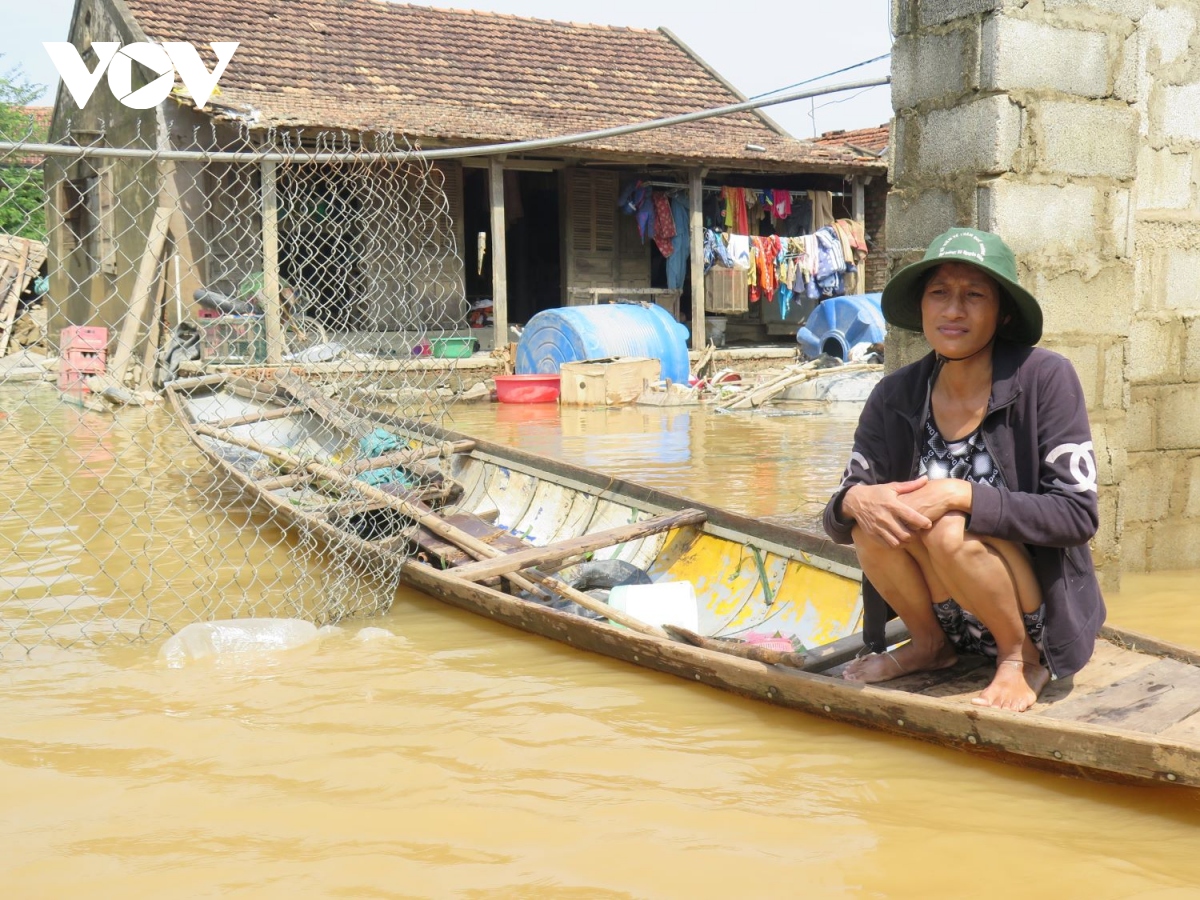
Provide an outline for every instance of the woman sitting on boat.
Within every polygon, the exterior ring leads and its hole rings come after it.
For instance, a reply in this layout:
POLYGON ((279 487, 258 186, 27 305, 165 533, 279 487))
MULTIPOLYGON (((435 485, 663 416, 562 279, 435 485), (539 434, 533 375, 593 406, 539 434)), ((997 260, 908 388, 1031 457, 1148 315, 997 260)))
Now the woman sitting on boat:
POLYGON ((847 681, 883 682, 914 672, 951 667, 961 652, 996 658, 995 677, 973 704, 1020 711, 1031 707, 1050 678, 1071 676, 1089 660, 1105 611, 1087 542, 1098 529, 1097 471, 1082 389, 1073 367, 1063 356, 1034 346, 1042 336, 1042 314, 1036 299, 1019 285, 1015 257, 998 235, 957 227, 936 238, 922 260, 899 271, 886 286, 882 300, 883 316, 892 326, 923 333, 933 352, 882 379, 864 406, 844 480, 825 509, 824 528, 836 542, 854 543, 864 575, 864 653, 843 672, 847 681), (911 641, 889 651, 883 625, 897 614, 911 633, 911 641))

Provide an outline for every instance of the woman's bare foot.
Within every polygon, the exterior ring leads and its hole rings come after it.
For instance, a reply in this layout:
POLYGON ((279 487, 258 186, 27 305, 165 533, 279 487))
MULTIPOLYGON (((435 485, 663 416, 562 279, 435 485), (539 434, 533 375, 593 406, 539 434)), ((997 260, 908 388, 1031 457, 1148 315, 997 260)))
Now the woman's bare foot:
POLYGON ((1020 659, 1006 659, 998 662, 996 674, 987 688, 970 702, 975 705, 1023 712, 1032 706, 1050 679, 1049 670, 1038 662, 1031 662, 1020 659))
POLYGON ((940 645, 922 646, 910 641, 896 649, 859 658, 851 662, 843 672, 843 678, 848 681, 863 683, 875 683, 887 681, 916 672, 937 670, 954 666, 958 659, 951 645, 944 639, 940 645))

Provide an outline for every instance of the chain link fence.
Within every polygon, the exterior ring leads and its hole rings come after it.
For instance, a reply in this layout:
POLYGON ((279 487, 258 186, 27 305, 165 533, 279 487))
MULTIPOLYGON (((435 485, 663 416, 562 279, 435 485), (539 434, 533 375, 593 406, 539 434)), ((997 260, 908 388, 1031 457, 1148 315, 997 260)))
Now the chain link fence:
MULTIPOLYGON (((394 135, 251 130, 214 121, 181 134, 179 128, 54 124, 50 143, 39 142, 32 124, 9 115, 0 138, 0 592, 0 656, 22 655, 39 646, 157 638, 193 621, 233 616, 302 616, 322 624, 386 609, 394 595, 401 563, 414 548, 402 538, 369 553, 364 538, 380 513, 379 480, 345 480, 336 509, 297 518, 311 477, 254 444, 273 425, 252 385, 258 378, 273 404, 307 409, 312 428, 287 444, 300 463, 353 469, 357 461, 416 447, 412 440, 360 414, 367 407, 435 426, 445 411, 455 371, 429 347, 469 348, 462 264, 447 195, 461 190, 461 171, 432 164, 394 135), (242 476, 267 466, 293 487, 284 504, 256 502, 242 476), (199 389, 164 400, 173 385, 214 386, 214 373, 241 374, 240 398, 232 408, 199 389), (187 434, 180 415, 224 428, 223 438, 187 434), (231 423, 240 418, 258 428, 239 431, 231 423), (330 437, 329 416, 341 427, 330 437)), ((435 459, 407 471, 401 493, 427 497, 447 461, 435 459)))

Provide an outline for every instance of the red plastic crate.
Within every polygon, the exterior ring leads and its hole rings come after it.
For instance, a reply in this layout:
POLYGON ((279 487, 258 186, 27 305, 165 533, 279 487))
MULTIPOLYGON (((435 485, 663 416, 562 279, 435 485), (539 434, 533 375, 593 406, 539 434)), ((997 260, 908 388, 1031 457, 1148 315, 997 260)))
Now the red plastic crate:
POLYGON ((58 387, 60 391, 85 392, 90 391, 85 381, 96 373, 82 372, 66 366, 62 366, 59 371, 58 378, 58 387))
POLYGON ((61 356, 60 368, 65 367, 90 374, 99 374, 104 372, 106 367, 105 352, 83 349, 65 349, 61 356))
POLYGON ((84 350, 97 351, 102 355, 106 352, 108 337, 108 329, 104 327, 88 326, 69 326, 62 329, 60 335, 60 350, 64 352, 68 350, 84 350))

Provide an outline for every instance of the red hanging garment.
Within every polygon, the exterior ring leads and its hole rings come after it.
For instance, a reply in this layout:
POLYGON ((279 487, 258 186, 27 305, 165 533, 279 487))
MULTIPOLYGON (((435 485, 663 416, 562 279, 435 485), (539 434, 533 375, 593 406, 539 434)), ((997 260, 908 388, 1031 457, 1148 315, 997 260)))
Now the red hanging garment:
POLYGON ((656 190, 652 195, 652 201, 655 213, 655 231, 654 240, 661 254, 668 259, 674 251, 673 240, 676 235, 676 229, 668 198, 665 193, 656 190))

